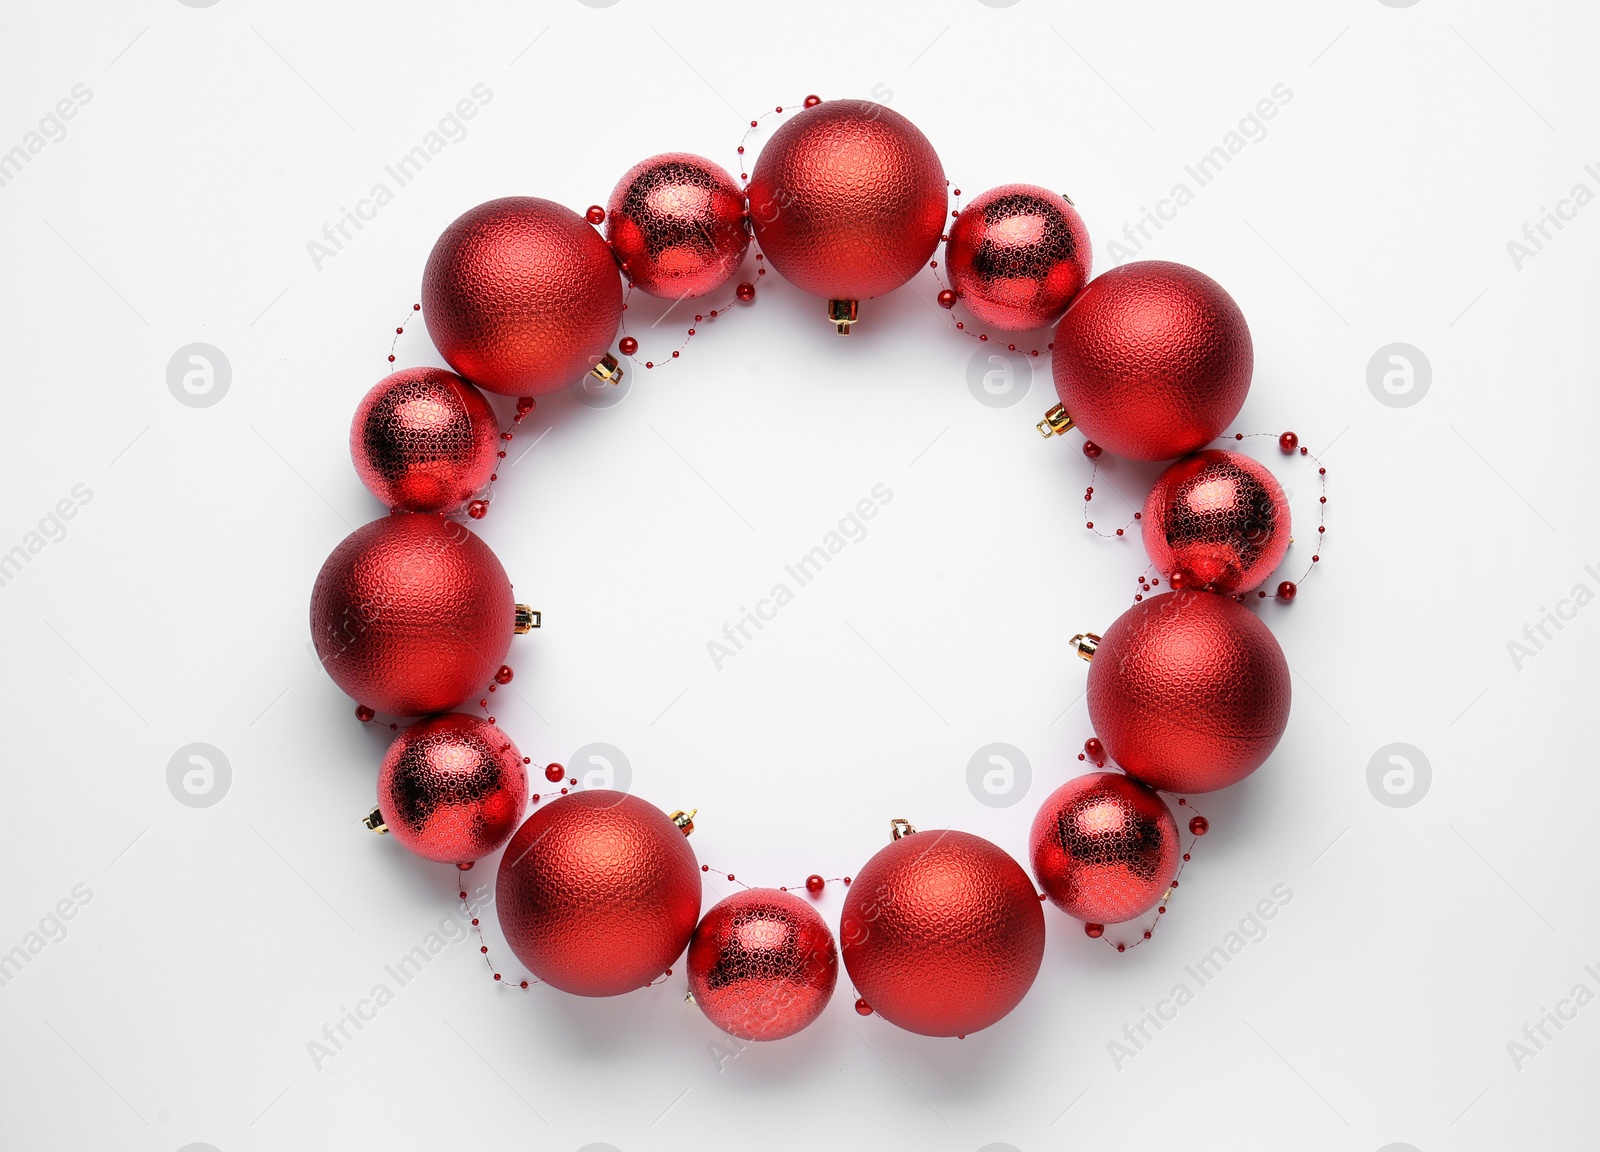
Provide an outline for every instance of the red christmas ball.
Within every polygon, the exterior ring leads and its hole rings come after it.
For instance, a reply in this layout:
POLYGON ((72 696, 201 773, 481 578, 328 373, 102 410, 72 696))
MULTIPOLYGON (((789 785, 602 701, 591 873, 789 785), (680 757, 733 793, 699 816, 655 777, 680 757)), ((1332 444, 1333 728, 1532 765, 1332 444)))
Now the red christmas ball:
POLYGON ((686 152, 657 155, 634 165, 612 191, 606 215, 606 234, 632 283, 653 296, 676 299, 698 297, 719 288, 737 272, 749 245, 743 190, 724 169, 711 161, 686 152))
POLYGON ((948 194, 942 165, 927 138, 903 116, 879 104, 862 100, 826 101, 797 114, 775 132, 756 160, 748 190, 752 228, 764 254, 781 275, 808 293, 831 300, 856 301, 888 293, 911 279, 933 254, 943 228, 948 194))
POLYGON ((449 713, 423 721, 401 732, 384 757, 378 781, 378 808, 388 829, 405 848, 431 861, 461 864, 475 861, 498 849, 514 833, 528 801, 527 771, 515 745, 489 720, 461 713, 449 713))
POLYGON ((837 952, 832 934, 817 910, 794 895, 770 889, 750 889, 718 902, 702 919, 689 945, 687 964, 689 990, 699 1008, 716 1027, 743 1040, 776 1040, 798 1033, 818 1017, 832 996, 837 976, 837 952))
POLYGON ((619 326, 622 304, 620 277, 610 249, 591 225, 571 210, 545 199, 509 196, 473 207, 450 225, 435 244, 425 267, 422 296, 426 325, 437 349, 452 368, 480 387, 505 395, 541 395, 559 391, 579 379, 602 359, 619 326))
POLYGON ((507 575, 490 548, 462 524, 433 514, 397 513, 358 528, 334 549, 319 572, 312 594, 310 618, 313 641, 320 660, 331 678, 359 703, 396 716, 424 715, 451 709, 487 686, 504 660, 516 625, 516 611, 507 575))
POLYGON ((701 872, 683 831, 659 809, 629 794, 606 790, 579 791, 537 808, 513 837, 499 864, 496 899, 502 930, 517 958, 539 979, 563 991, 586 996, 612 996, 642 987, 663 973, 683 951, 698 923, 701 903, 701 872))
POLYGON ((1058 398, 1075 425, 1107 451, 1137 460, 1167 460, 1196 450, 1218 436, 1244 405, 1253 370, 1253 347, 1248 327, 1236 303, 1215 280, 1185 265, 1146 260, 1117 267, 1092 280, 1068 309, 1055 333, 1052 368, 1058 398))
POLYGON ((1145 549, 1156 571, 1171 578, 1177 576, 1182 587, 1228 594, 1253 590, 1265 581, 1282 561, 1289 544, 1291 520, 1283 489, 1267 466, 1237 452, 1211 449, 1185 457, 1167 468, 1157 479, 1144 504, 1141 523, 1145 549))
POLYGON ((1119 772, 1098 772, 1072 779, 1050 795, 1035 816, 1030 837, 1030 855, 1035 877, 1049 899, 1069 915, 1086 922, 1103 924, 1130 921, 1158 904, 1176 875, 1180 851, 1179 830, 1169 807, 1155 791, 1119 772))
POLYGON ((388 507, 420 512, 448 512, 460 507, 488 482, 495 469, 500 441, 495 415, 481 392, 455 374, 440 368, 407 368, 387 376, 367 393, 358 407, 350 430, 350 449, 355 468, 364 485, 388 507))
POLYGON ((1127 772, 1152 787, 1180 793, 1208 792, 1236 783, 1262 764, 1277 744, 1287 724, 1291 698, 1290 672, 1282 652, 1267 625, 1228 596, 1186 589, 1145 599, 1122 614, 1099 640, 1086 681, 1090 721, 1111 758, 1127 772))
POLYGON ((963 1036, 996 1023, 1018 1005, 1033 983, 1042 960, 1046 929, 1037 893, 1021 867, 1001 849, 980 837, 957 831, 925 831, 902 837, 880 851, 861 869, 848 890, 840 927, 842 957, 853 983, 872 1010, 903 1029, 929 1036, 963 1036))
POLYGON ((1089 280, 1092 253, 1087 230, 1075 208, 1062 195, 1034 185, 1009 184, 987 191, 970 202, 950 226, 945 251, 945 271, 958 298, 976 318, 993 327, 1022 332, 1054 324, 1089 280))

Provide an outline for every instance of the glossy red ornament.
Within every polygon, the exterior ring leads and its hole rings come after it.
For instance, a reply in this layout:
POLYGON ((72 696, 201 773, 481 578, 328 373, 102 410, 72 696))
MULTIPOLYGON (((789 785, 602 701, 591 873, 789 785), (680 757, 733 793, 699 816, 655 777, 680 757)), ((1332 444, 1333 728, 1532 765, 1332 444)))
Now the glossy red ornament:
POLYGON ((724 899, 707 912, 692 937, 687 956, 688 986, 696 1004, 715 1026, 743 1040, 777 1040, 797 1033, 815 1020, 830 1000, 837 979, 838 957, 833 935, 815 908, 791 894, 771 889, 750 889, 724 899))
POLYGON ((701 873, 685 833, 661 810, 630 794, 606 790, 578 791, 537 807, 506 848, 499 868, 496 899, 502 931, 516 956, 539 979, 563 991, 586 996, 612 996, 640 988, 661 975, 685 949, 700 917, 701 873))
POLYGON ((1217 437, 1241 409, 1251 382, 1254 349, 1245 319, 1234 300, 1217 282, 1184 264, 1146 260, 1117 267, 1092 280, 1068 309, 1055 333, 1052 368, 1058 399, 1075 426, 1109 452, 1136 460, 1165 460, 1193 452, 1217 437))
POLYGON ((361 399, 350 429, 350 449, 355 468, 364 485, 388 507, 420 512, 447 512, 458 508, 488 483, 494 472, 500 440, 495 415, 483 394, 456 374, 436 367, 402 369, 382 379, 361 399))
POLYGON ((435 244, 425 267, 422 291, 425 321, 436 348, 453 369, 481 388, 505 395, 545 395, 568 387, 601 361, 618 329, 622 305, 621 281, 611 250, 590 223, 560 204, 532 197, 506 197, 471 208, 448 227, 435 244))
POLYGON ((504 660, 516 625, 516 609, 507 575, 490 548, 461 523, 433 514, 397 513, 358 528, 334 549, 319 572, 312 592, 310 622, 316 652, 330 677, 359 703, 398 717, 446 711, 485 689, 504 660))
POLYGON ((458 712, 429 718, 401 732, 383 759, 378 782, 378 808, 389 831, 407 850, 432 861, 461 864, 478 860, 502 846, 516 830, 528 800, 527 772, 520 753, 506 735, 486 719, 458 712))
POLYGON ((1087 230, 1077 211, 1064 196, 1041 187, 1025 184, 1007 184, 983 193, 966 205, 950 226, 945 251, 945 272, 959 300, 973 316, 992 327, 1022 332, 1054 324, 1088 281, 1091 268, 1091 249, 1087 230))
POLYGON ((841 955, 856 989, 875 1012, 903 1029, 929 1036, 962 1036, 992 1025, 1017 1006, 1032 985, 1041 964, 1046 929, 1038 895, 1021 867, 1001 849, 980 837, 958 831, 925 831, 903 836, 877 853, 861 870, 848 890, 840 927, 841 955))
POLYGON ((606 234, 629 280, 650 295, 673 299, 698 297, 721 287, 736 273, 745 256, 750 239, 745 217, 744 192, 728 172, 710 160, 689 153, 675 152, 650 157, 629 169, 612 191, 606 212, 606 234))
POLYGON ((1228 594, 1253 590, 1263 583, 1280 564, 1289 546, 1291 519, 1283 489, 1267 466, 1234 451, 1210 449, 1185 457, 1167 468, 1156 480, 1144 504, 1141 523, 1144 546, 1155 570, 1168 578, 1179 577, 1179 586, 1228 594))
POLYGON ((763 148, 753 169, 748 190, 752 228, 765 256, 780 274, 804 291, 829 300, 858 301, 886 293, 910 280, 933 254, 943 229, 947 200, 946 178, 937 155, 925 136, 907 118, 879 104, 862 100, 831 100, 798 113, 778 129, 763 148))
POLYGON ((1155 788, 1181 793, 1209 792, 1245 778, 1266 760, 1283 734, 1290 713, 1291 689, 1289 670, 1279 645, 1265 624, 1230 597, 1186 589, 1146 598, 1122 614, 1099 640, 1086 681, 1090 721, 1112 760, 1133 776, 1155 788))
POLYGON ((1180 853, 1179 830, 1169 807, 1154 790, 1118 772, 1097 772, 1068 781, 1049 796, 1033 819, 1029 849, 1034 875, 1048 898, 1067 914, 1092 924, 1129 922, 1158 904, 1177 874, 1180 853))

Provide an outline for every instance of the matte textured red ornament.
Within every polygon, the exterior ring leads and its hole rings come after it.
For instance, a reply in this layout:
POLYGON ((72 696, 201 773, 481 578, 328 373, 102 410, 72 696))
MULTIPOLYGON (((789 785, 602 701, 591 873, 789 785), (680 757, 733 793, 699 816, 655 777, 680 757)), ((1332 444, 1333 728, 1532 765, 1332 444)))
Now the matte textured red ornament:
POLYGON ((1054 335, 1052 369, 1063 421, 1054 409, 1039 429, 1047 435, 1074 426, 1107 451, 1136 460, 1168 460, 1194 451, 1216 438, 1240 411, 1249 390, 1253 368, 1253 346, 1247 324, 1235 301, 1215 280, 1185 265, 1145 260, 1117 267, 1090 281, 1068 309, 1054 335))
POLYGON ((698 297, 719 288, 736 274, 751 240, 745 218, 744 192, 728 172, 710 160, 689 153, 675 152, 651 157, 630 168, 613 190, 606 213, 606 235, 628 277, 639 289, 658 297, 677 299, 698 297))
POLYGON ((513 837, 502 856, 495 892, 501 927, 516 957, 539 979, 563 991, 584 996, 612 996, 640 988, 661 975, 685 949, 700 917, 702 875, 685 833, 663 811, 630 794, 606 790, 579 791, 538 807, 513 837))
POLYGON ((1034 874, 1047 897, 1067 914, 1092 924, 1129 922, 1158 904, 1177 873, 1180 851, 1179 830, 1169 807, 1155 791, 1121 773, 1100 771, 1069 780, 1048 797, 1033 820, 1029 850, 1034 874))
MULTIPOLYGON (((757 157, 748 190, 752 228, 763 252, 777 272, 809 294, 846 303, 882 295, 909 281, 933 254, 942 232, 948 200, 944 171, 930 142, 908 119, 882 105, 862 100, 828 100, 797 114, 776 131, 757 157)), ((830 310, 830 314, 847 331, 849 321, 830 310)))
POLYGON ((1228 593, 1251 591, 1263 583, 1281 563, 1289 545, 1291 518, 1283 489, 1266 465, 1237 452, 1209 449, 1181 459, 1160 474, 1145 501, 1141 520, 1144 545, 1154 569, 1170 578, 1179 575, 1182 587, 1228 593))
POLYGON ((527 772, 520 753, 506 735, 487 719, 458 712, 426 719, 400 733, 383 759, 378 782, 378 809, 390 833, 408 850, 431 861, 461 864, 478 860, 502 846, 516 830, 528 801, 527 772))
POLYGON ((433 514, 397 513, 359 528, 337 546, 322 566, 312 592, 310 622, 315 649, 330 678, 359 703, 398 717, 447 711, 487 687, 503 661, 518 622, 506 572, 489 547, 462 524, 433 514))
POLYGON ((838 957, 834 939, 826 923, 813 907, 792 894, 771 889, 749 889, 724 899, 705 914, 690 943, 687 960, 688 986, 696 1004, 715 1026, 743 1040, 774 1040, 793 1035, 812 1023, 830 1000, 837 980, 838 957))
POLYGON ((591 224, 564 206, 537 197, 508 197, 481 204, 455 220, 438 239, 426 263, 422 291, 424 318, 436 348, 453 369, 481 388, 505 395, 545 395, 570 386, 603 359, 619 327, 622 305, 621 281, 612 252, 591 224))
POLYGON ((1045 928, 1038 895, 1021 867, 997 845, 961 831, 925 831, 903 836, 876 854, 853 879, 843 910, 840 933, 842 959, 857 990, 874 1011, 903 1029, 928 1036, 964 1036, 996 1023, 1020 1003, 1036 978, 1043 956, 1045 928))
POLYGON ((958 299, 975 318, 995 328, 1024 332, 1054 324, 1088 281, 1092 265, 1088 231, 1076 210, 1064 196, 1033 184, 1007 184, 981 194, 964 207, 949 229, 945 252, 945 271, 958 299))
POLYGON ((377 383, 361 400, 350 429, 350 449, 355 468, 364 485, 388 507, 420 512, 446 512, 456 510, 487 484, 495 469, 500 441, 496 417, 482 393, 452 372, 430 366, 399 370, 377 383))
POLYGON ((1147 598, 1123 613, 1097 642, 1087 678, 1087 701, 1091 723, 1113 761, 1133 776, 1155 788, 1180 793, 1207 792, 1226 787, 1246 777, 1267 759, 1285 731, 1291 705, 1290 673, 1282 651, 1266 624, 1230 597, 1203 591, 1183 590, 1147 598))

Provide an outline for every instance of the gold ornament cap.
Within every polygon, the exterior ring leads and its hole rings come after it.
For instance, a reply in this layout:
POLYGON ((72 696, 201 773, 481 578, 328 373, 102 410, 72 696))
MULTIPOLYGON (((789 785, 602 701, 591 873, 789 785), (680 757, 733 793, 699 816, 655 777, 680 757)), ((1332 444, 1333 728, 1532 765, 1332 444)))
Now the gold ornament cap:
POLYGON ((1074 421, 1062 404, 1058 403, 1047 412, 1044 419, 1035 426, 1044 438, 1048 439, 1055 435, 1060 435, 1074 427, 1074 421))
POLYGON ((601 360, 591 369, 589 374, 597 379, 614 385, 620 382, 624 374, 617 357, 610 353, 606 353, 601 360))
POLYGON ((526 605, 517 604, 513 607, 515 612, 514 623, 514 632, 518 635, 525 634, 534 629, 542 627, 542 613, 526 605))
POLYGON ((907 820, 903 818, 895 818, 890 820, 891 836, 891 841, 898 841, 917 832, 916 828, 907 820))
POLYGON ((1091 663, 1102 637, 1093 633, 1083 633, 1074 636, 1069 643, 1080 657, 1087 662, 1091 663))
POLYGON ((689 836, 694 831, 694 822, 693 818, 697 813, 698 809, 693 809, 686 812, 678 810, 670 814, 670 818, 685 836, 689 836))
POLYGON ((858 319, 858 300, 832 299, 828 301, 828 313, 829 321, 835 324, 838 333, 848 335, 852 324, 858 319))

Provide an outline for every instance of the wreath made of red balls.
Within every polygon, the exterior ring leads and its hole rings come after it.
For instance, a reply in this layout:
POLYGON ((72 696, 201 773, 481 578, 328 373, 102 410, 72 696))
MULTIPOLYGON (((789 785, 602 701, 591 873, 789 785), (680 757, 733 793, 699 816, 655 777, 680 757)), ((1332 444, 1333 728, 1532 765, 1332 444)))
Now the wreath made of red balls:
MULTIPOLYGON (((606 204, 580 215, 550 200, 510 196, 473 207, 443 231, 426 264, 418 310, 447 369, 394 370, 361 400, 349 436, 357 473, 393 513, 353 531, 324 562, 311 595, 311 628, 318 657, 363 720, 413 718, 384 756, 369 825, 423 858, 465 868, 502 848, 494 904, 505 939, 529 976, 493 978, 521 989, 540 982, 579 996, 613 996, 661 981, 685 951, 689 996, 716 1026, 743 1040, 779 1040, 808 1026, 831 999, 841 955, 863 1012, 925 1036, 962 1036, 996 1023, 1023 999, 1042 965, 1046 898, 1095 935, 1165 909, 1187 854, 1167 791, 1188 811, 1191 837, 1208 830, 1186 797, 1236 784, 1264 762, 1285 731, 1291 700, 1289 668, 1272 632, 1250 608, 1291 543, 1285 492, 1266 466, 1236 451, 1211 448, 1243 406, 1254 371, 1251 334, 1237 303, 1214 279, 1179 263, 1129 262, 1091 280, 1089 232, 1069 198, 1037 185, 1003 184, 962 205, 928 139, 902 115, 871 101, 810 98, 784 119, 741 178, 688 152, 657 155, 626 171, 606 204), (581 788, 559 763, 544 768, 548 794, 530 789, 529 764, 489 713, 513 635, 539 626, 539 614, 515 602, 502 564, 465 521, 481 517, 509 440, 481 390, 518 398, 513 428, 550 392, 669 364, 716 317, 753 301, 767 268, 825 303, 828 323, 848 334, 864 301, 897 289, 929 265, 944 278, 937 300, 964 334, 1037 358, 1005 335, 1055 327, 1047 351, 1059 401, 1036 427, 1047 438, 1079 428, 1085 455, 1172 462, 1134 518, 1151 561, 1134 602, 1104 633, 1072 639, 1089 666, 1086 703, 1095 734, 1079 758, 1099 769, 1060 786, 1036 813, 1028 847, 1033 878, 1001 847, 967 832, 891 824, 892 840, 849 877, 812 876, 792 889, 747 887, 702 913, 703 872, 689 841, 694 813, 666 813, 630 792, 581 788), (657 364, 625 333, 626 291, 700 302, 684 340, 657 364), (811 901, 833 882, 848 886, 837 939, 811 901), (754 277, 728 291, 755 240, 754 277)), ((1307 456, 1292 432, 1276 437, 1284 454, 1307 456)), ((1292 601, 1297 584, 1281 581, 1275 596, 1292 601)))

